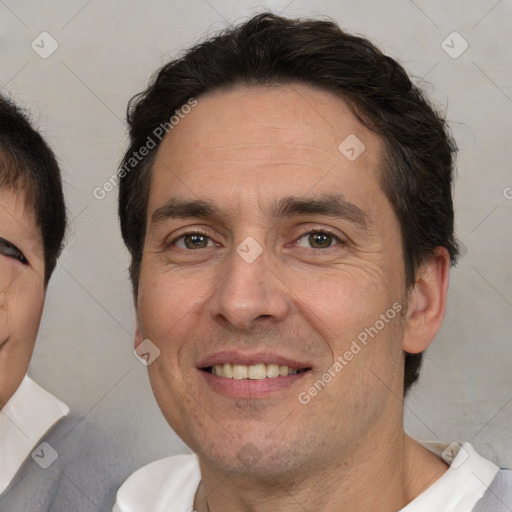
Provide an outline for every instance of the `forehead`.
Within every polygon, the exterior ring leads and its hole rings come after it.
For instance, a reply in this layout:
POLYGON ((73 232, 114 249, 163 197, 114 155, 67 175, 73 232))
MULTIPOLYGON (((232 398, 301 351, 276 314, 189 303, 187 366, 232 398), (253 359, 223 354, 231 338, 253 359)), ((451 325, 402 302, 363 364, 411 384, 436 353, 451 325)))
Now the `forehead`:
POLYGON ((198 98, 198 103, 166 136, 160 146, 154 162, 149 207, 149 211, 170 196, 183 197, 208 197, 227 204, 228 195, 238 194, 238 202, 255 200, 259 204, 272 196, 304 196, 310 193, 343 192, 352 189, 353 194, 362 196, 379 192, 378 171, 383 146, 379 136, 369 130, 359 122, 345 101, 331 93, 309 86, 295 84, 283 86, 238 87, 227 91, 217 91, 198 98))
POLYGON ((0 187, 0 236, 6 236, 15 237, 18 241, 28 239, 33 240, 37 239, 40 231, 37 225, 34 211, 27 199, 26 193, 20 186, 16 189, 12 189, 8 187, 0 187))

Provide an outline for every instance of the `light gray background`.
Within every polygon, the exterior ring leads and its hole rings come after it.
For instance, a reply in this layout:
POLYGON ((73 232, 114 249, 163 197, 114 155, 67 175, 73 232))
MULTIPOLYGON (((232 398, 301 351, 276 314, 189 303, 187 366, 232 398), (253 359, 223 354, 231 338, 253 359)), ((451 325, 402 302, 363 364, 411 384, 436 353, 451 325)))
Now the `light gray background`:
POLYGON ((0 0, 0 86, 31 113, 61 161, 71 222, 68 244, 50 285, 43 322, 29 374, 70 406, 77 418, 69 438, 78 448, 66 470, 69 481, 95 504, 113 499, 114 490, 133 470, 153 460, 187 450, 168 428, 154 402, 144 367, 132 355, 134 319, 127 269, 128 259, 120 238, 116 212, 117 189, 100 202, 91 193, 114 174, 126 143, 124 119, 127 99, 144 88, 153 71, 202 36, 266 8, 288 16, 330 16, 350 31, 364 34, 404 66, 446 112, 460 149, 455 197, 458 235, 468 251, 452 274, 446 323, 426 356, 421 382, 410 395, 405 413, 408 432, 421 439, 468 440, 482 453, 502 465, 512 466, 512 320, 512 198, 512 188, 512 122, 512 55, 510 48, 512 2, 508 0, 455 1, 397 0, 382 2, 376 0, 268 1, 184 0, 139 2, 120 0, 26 1, 0 0), (48 59, 42 59, 30 46, 43 30, 51 34, 60 46, 48 59), (467 50, 455 60, 444 51, 440 43, 455 30, 470 44, 467 50), (86 476, 93 471, 103 483, 86 476))

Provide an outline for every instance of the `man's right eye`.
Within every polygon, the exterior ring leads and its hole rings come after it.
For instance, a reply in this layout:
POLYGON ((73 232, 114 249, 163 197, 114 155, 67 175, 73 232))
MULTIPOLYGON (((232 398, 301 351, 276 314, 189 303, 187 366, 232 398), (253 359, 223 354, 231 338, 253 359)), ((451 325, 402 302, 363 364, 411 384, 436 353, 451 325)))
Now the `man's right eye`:
POLYGON ((0 253, 17 260, 24 264, 28 264, 28 260, 27 260, 22 252, 13 244, 4 238, 0 238, 0 253))

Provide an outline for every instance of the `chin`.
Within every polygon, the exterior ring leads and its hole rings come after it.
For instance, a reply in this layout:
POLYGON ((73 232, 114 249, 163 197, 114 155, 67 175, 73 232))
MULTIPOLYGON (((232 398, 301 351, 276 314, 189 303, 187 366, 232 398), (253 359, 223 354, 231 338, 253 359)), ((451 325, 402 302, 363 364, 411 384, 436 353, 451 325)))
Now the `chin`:
POLYGON ((304 451, 302 443, 290 443, 283 440, 262 439, 255 437, 251 439, 248 435, 245 439, 239 439, 236 443, 231 437, 222 442, 209 443, 205 441, 188 444, 198 456, 202 463, 226 473, 249 477, 265 482, 275 483, 276 478, 280 479, 297 474, 303 467, 307 466, 307 455, 304 451), (294 449, 289 446, 300 446, 300 449, 294 449))

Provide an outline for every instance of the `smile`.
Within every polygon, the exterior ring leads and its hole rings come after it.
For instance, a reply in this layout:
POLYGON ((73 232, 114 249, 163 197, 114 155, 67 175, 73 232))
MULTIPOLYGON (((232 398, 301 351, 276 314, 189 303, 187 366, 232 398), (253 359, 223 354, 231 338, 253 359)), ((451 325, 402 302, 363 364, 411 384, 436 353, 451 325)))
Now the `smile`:
POLYGON ((247 379, 254 380, 271 379, 281 377, 286 377, 290 375, 294 375, 308 370, 308 368, 298 369, 284 365, 280 365, 276 363, 270 363, 268 364, 262 363, 247 365, 228 363, 223 363, 204 368, 205 371, 219 377, 238 380, 247 379))

